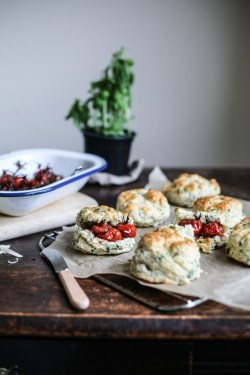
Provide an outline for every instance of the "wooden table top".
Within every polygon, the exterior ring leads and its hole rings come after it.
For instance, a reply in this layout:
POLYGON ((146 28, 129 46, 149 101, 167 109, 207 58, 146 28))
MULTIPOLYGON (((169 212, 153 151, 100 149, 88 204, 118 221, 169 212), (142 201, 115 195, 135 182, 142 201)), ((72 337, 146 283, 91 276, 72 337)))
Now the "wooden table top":
MULTIPOLYGON (((73 309, 69 304, 59 280, 47 263, 40 257, 38 242, 44 232, 38 233, 4 242, 10 244, 12 249, 24 253, 24 258, 15 265, 8 264, 4 255, 0 257, 0 328, 0 337, 34 337, 38 338, 47 337, 77 338, 154 339, 178 339, 185 340, 200 339, 204 340, 219 339, 250 339, 250 332, 248 328, 250 323, 250 312, 230 308, 212 301, 208 301, 197 307, 187 310, 168 314, 157 311, 142 304, 119 292, 91 278, 87 279, 78 279, 79 283, 86 292, 91 302, 89 307, 86 311, 80 312, 73 309)), ((222 193, 244 199, 250 199, 250 168, 184 168, 180 169, 162 168, 171 180, 183 171, 196 172, 208 178, 216 178, 222 186, 222 193)), ((138 181, 122 187, 115 186, 103 187, 88 184, 83 188, 82 192, 96 199, 100 204, 115 205, 116 197, 122 190, 138 187, 142 187, 146 184, 148 175, 151 169, 145 169, 138 181)), ((140 285, 134 284, 135 291, 140 285)), ((150 298, 150 293, 156 293, 152 291, 147 291, 150 298)))

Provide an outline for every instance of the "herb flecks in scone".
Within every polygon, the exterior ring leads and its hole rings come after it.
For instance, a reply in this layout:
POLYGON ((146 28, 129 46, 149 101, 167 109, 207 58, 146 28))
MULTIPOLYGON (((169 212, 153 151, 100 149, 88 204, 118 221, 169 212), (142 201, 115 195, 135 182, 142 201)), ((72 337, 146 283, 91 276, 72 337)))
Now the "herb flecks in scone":
POLYGON ((84 253, 100 255, 114 255, 130 251, 135 244, 136 229, 133 224, 133 220, 130 216, 112 208, 104 205, 97 207, 84 207, 78 214, 76 220, 77 229, 74 235, 73 245, 74 249, 78 250, 84 253))
POLYGON ((214 179, 209 180, 197 174, 182 173, 175 179, 170 183, 165 184, 163 188, 163 193, 168 199, 171 204, 183 207, 187 207, 189 208, 193 207, 195 200, 201 197, 215 195, 220 194, 221 190, 219 183, 214 179))
POLYGON ((230 233, 234 225, 240 222, 244 217, 242 210, 242 203, 234 198, 222 195, 219 196, 203 197, 196 200, 192 211, 180 208, 175 208, 175 213, 174 222, 179 225, 183 226, 190 225, 193 227, 194 234, 196 237, 196 241, 201 251, 205 253, 211 253, 215 248, 219 248, 227 245, 230 233))
POLYGON ((181 285, 190 283, 193 280, 199 277, 201 273, 200 262, 200 254, 199 249, 196 243, 193 239, 193 231, 188 227, 186 228, 170 224, 170 225, 159 228, 153 232, 149 232, 144 234, 138 244, 130 265, 130 271, 133 276, 142 280, 152 283, 161 283, 181 285))
POLYGON ((227 247, 227 253, 229 257, 235 260, 250 266, 250 217, 246 217, 239 223, 234 227, 229 237, 229 239, 227 247))
POLYGON ((135 226, 140 227, 146 227, 157 226, 165 222, 169 218, 170 214, 170 207, 167 199, 162 192, 154 189, 149 189, 139 188, 125 191, 119 194, 116 205, 117 209, 123 212, 129 214, 133 218, 135 226))

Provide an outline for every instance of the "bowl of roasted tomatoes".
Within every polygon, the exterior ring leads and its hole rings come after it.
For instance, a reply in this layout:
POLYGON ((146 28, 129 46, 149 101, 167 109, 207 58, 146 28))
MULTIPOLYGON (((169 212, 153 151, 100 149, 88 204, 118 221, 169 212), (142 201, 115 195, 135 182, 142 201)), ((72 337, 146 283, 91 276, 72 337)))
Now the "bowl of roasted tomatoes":
POLYGON ((80 190, 87 182, 90 176, 103 170, 107 167, 106 161, 102 158, 92 154, 55 149, 39 148, 34 149, 26 149, 12 152, 0 156, 0 213, 11 216, 23 216, 80 190))

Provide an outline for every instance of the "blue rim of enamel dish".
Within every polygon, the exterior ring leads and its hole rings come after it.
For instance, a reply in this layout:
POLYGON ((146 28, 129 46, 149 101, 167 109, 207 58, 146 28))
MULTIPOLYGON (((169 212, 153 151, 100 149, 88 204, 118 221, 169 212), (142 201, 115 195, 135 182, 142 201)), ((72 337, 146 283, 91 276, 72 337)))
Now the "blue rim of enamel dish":
POLYGON ((79 172, 79 173, 71 177, 72 178, 67 177, 55 183, 50 184, 40 188, 22 191, 0 191, 0 197, 13 197, 30 196, 42 194, 56 190, 71 183, 86 177, 90 176, 95 173, 97 173, 107 168, 108 164, 105 162, 103 165, 97 168, 92 169, 83 173, 84 172, 79 172))

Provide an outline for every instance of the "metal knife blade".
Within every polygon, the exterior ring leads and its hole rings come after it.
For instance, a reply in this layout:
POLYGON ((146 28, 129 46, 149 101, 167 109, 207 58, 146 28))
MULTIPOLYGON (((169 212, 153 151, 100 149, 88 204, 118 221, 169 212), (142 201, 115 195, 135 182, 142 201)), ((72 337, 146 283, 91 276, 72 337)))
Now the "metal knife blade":
POLYGON ((58 250, 51 248, 44 248, 40 254, 44 257, 50 262, 54 269, 58 274, 60 280, 63 286, 72 306, 78 309, 83 310, 87 309, 89 305, 89 299, 85 293, 79 285, 71 273, 65 260, 58 250))
POLYGON ((46 248, 41 251, 41 255, 47 258, 51 264, 54 268, 57 273, 64 270, 68 268, 68 266, 64 258, 60 253, 58 250, 50 248, 46 248))

